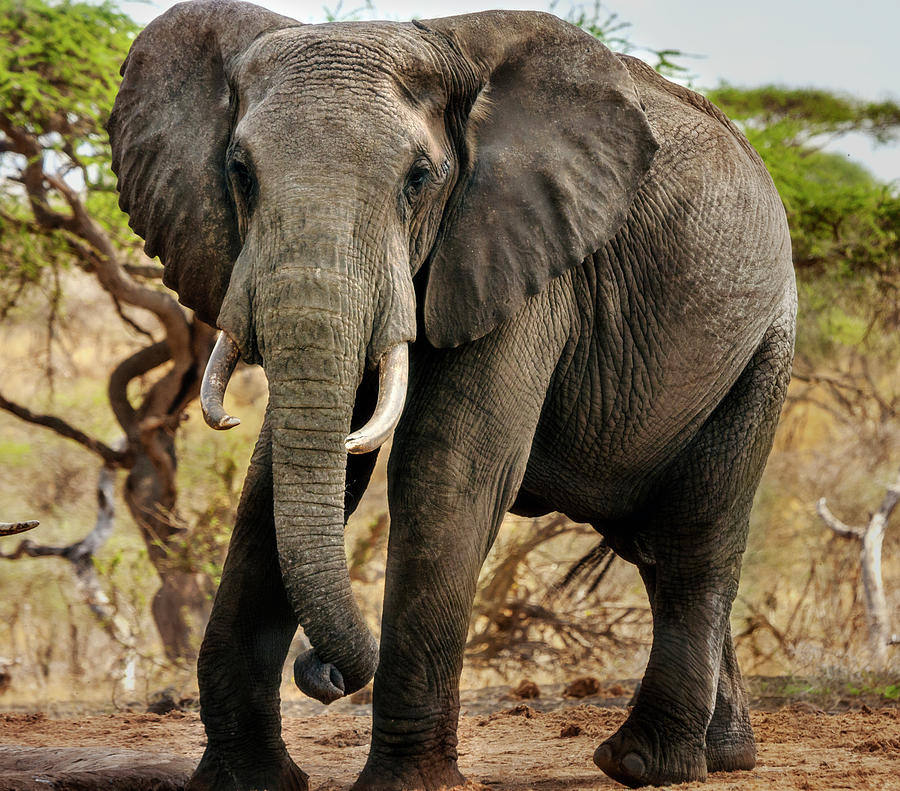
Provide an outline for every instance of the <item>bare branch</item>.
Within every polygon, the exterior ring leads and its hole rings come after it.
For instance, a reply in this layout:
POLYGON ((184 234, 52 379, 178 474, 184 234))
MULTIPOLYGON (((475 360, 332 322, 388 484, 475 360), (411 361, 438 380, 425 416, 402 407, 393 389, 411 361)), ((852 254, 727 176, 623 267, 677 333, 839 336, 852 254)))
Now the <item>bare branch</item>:
POLYGON ((114 415, 131 442, 138 441, 139 428, 137 414, 127 397, 127 388, 130 381, 167 362, 171 357, 167 341, 162 341, 143 348, 120 363, 111 374, 108 386, 108 396, 114 415))
POLYGON ((887 658, 886 646, 893 644, 889 626, 889 613, 882 576, 882 546, 888 520, 900 500, 900 471, 896 478, 888 488, 877 511, 873 512, 865 529, 852 528, 839 521, 827 508, 823 497, 817 502, 817 510, 820 516, 832 530, 840 535, 857 539, 860 543, 860 559, 864 598, 873 658, 879 665, 883 665, 887 658))
POLYGON ((877 512, 872 518, 880 517, 885 524, 900 501, 900 471, 893 483, 889 485, 877 512))
POLYGON ((152 333, 142 327, 135 321, 125 314, 122 305, 115 294, 110 294, 113 304, 118 315, 123 322, 139 334, 143 335, 152 341, 154 340, 152 333))
POLYGON ((163 268, 159 266, 134 264, 125 264, 123 268, 130 276, 158 280, 162 280, 163 274, 163 268))
POLYGON ((816 384, 826 384, 836 389, 847 390, 861 396, 870 397, 874 396, 871 386, 868 388, 862 386, 846 378, 829 374, 817 373, 806 373, 793 370, 791 379, 816 384))
POLYGON ((35 528, 40 524, 39 521, 31 520, 31 521, 12 523, 0 523, 0 536, 7 536, 19 534, 35 528))
POLYGON ((864 529, 848 526, 836 517, 833 514, 827 506, 825 497, 819 499, 816 505, 816 509, 819 516, 831 530, 841 537, 862 540, 864 533, 864 529))
POLYGON ((34 413, 22 406, 9 401, 0 393, 0 409, 7 411, 23 420, 34 424, 43 426, 66 438, 73 440, 102 458, 106 464, 119 468, 128 468, 131 463, 131 455, 126 451, 115 450, 104 443, 84 433, 59 417, 34 413))
POLYGON ((41 545, 26 539, 11 553, 0 552, 0 559, 15 560, 21 557, 63 557, 72 564, 77 583, 86 604, 112 639, 129 649, 133 649, 134 639, 130 626, 118 613, 101 586, 93 561, 94 554, 106 543, 113 531, 115 512, 115 468, 105 464, 101 469, 97 487, 98 511, 94 528, 81 540, 64 547, 41 545))

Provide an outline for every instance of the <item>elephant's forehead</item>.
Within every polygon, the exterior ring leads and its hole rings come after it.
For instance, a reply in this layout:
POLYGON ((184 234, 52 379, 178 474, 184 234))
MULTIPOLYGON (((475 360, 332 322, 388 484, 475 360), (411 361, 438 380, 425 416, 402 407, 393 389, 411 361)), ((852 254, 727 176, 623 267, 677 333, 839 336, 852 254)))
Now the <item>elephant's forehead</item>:
POLYGON ((429 59, 429 52, 415 28, 405 23, 343 23, 287 29, 263 37, 249 49, 236 74, 239 97, 239 134, 248 141, 276 138, 286 156, 352 150, 356 164, 382 156, 386 149, 401 155, 415 148, 431 148, 428 129, 442 116, 444 104, 444 77, 429 59), (290 130, 293 141, 286 139, 285 130, 290 130))
POLYGON ((240 67, 238 83, 265 83, 268 87, 301 83, 307 91, 318 88, 350 92, 376 88, 399 81, 434 81, 436 70, 432 52, 416 29, 410 23, 359 23, 347 22, 282 29, 262 37, 246 52, 240 67))

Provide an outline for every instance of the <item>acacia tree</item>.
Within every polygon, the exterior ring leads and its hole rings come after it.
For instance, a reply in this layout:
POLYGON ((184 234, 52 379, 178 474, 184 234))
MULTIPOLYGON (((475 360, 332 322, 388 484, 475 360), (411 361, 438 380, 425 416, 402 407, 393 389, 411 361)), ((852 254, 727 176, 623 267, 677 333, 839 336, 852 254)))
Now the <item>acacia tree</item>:
POLYGON ((192 656, 192 622, 205 620, 211 590, 208 577, 196 570, 184 542, 189 530, 177 513, 175 437, 187 406, 196 397, 215 331, 181 308, 159 282, 162 269, 145 257, 118 207, 104 122, 116 94, 120 65, 138 28, 109 1, 98 5, 76 2, 48 3, 43 0, 0 0, 0 321, 6 320, 27 290, 49 281, 48 334, 53 336, 62 271, 73 266, 93 277, 109 296, 122 322, 145 338, 142 346, 117 364, 108 379, 108 403, 124 436, 117 445, 108 444, 55 415, 40 415, 0 394, 0 407, 23 420, 40 425, 80 444, 101 461, 98 525, 84 539, 67 547, 47 547, 26 539, 4 558, 61 556, 73 562, 87 602, 115 637, 113 611, 95 576, 92 558, 112 530, 111 480, 115 471, 126 470, 123 497, 143 539, 161 584, 152 602, 152 613, 168 658, 175 659, 192 656), (135 397, 128 396, 129 384, 152 371, 163 371, 135 397), (150 331, 140 325, 149 315, 154 322, 150 331))

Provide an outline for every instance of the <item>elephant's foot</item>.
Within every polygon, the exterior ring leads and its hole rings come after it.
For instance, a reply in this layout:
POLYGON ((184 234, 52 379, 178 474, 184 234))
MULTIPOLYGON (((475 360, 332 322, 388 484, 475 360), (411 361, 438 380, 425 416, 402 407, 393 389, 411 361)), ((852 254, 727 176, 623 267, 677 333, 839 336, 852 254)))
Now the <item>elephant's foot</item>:
POLYGON ((694 781, 705 781, 707 774, 707 763, 702 740, 676 740, 662 727, 658 728, 630 717, 616 733, 598 747, 593 756, 594 763, 612 779, 633 788, 649 785, 659 786, 694 781))
POLYGON ((753 769, 756 764, 756 744, 749 721, 738 721, 735 725, 721 726, 714 719, 706 734, 706 763, 708 772, 727 772, 753 769))
POLYGON ((370 760, 350 791, 438 791, 438 789, 452 789, 466 784, 466 779, 459 770, 455 761, 442 760, 435 763, 420 762, 413 766, 404 767, 402 762, 379 763, 370 760))
POLYGON ((286 751, 276 762, 251 761, 246 771, 231 771, 212 748, 208 746, 196 770, 185 787, 185 791, 256 791, 261 788, 270 791, 309 791, 308 776, 291 760, 286 751))

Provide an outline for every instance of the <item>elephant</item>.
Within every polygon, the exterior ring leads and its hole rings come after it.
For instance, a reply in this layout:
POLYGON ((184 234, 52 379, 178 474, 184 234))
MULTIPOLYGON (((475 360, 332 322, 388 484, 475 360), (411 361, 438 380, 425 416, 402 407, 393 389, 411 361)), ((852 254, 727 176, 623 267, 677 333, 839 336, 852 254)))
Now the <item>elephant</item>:
POLYGON ((173 7, 138 34, 122 67, 123 79, 107 126, 122 208, 182 303, 222 330, 201 387, 206 419, 217 429, 237 425, 221 401, 236 360, 264 367, 270 398, 243 488, 224 570, 198 659, 201 714, 209 742, 188 789, 306 789, 309 784, 282 741, 278 684, 298 623, 313 646, 293 662, 299 689, 327 704, 374 681, 371 746, 354 789, 435 789, 464 783, 457 764, 458 688, 468 621, 479 571, 506 512, 534 515, 557 511, 594 526, 618 555, 637 566, 648 593, 653 620, 652 645, 640 690, 625 723, 596 749, 592 760, 609 776, 632 787, 702 780, 709 771, 751 769, 757 754, 729 625, 752 506, 790 378, 797 303, 789 236, 782 204, 762 161, 739 130, 712 103, 549 13, 493 11, 413 22, 338 22, 310 26, 237 0, 198 0, 173 7), (343 542, 344 527, 370 480, 379 445, 392 435, 387 490, 391 521, 380 641, 376 644, 352 595, 343 542))

